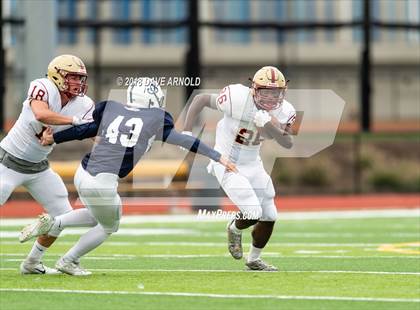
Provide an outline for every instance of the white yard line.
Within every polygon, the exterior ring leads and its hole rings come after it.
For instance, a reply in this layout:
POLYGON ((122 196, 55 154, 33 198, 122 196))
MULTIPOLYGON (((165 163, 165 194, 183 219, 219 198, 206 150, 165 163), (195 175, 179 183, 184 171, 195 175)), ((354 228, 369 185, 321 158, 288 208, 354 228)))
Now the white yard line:
MULTIPOLYGON (((248 273, 266 273, 277 274, 272 272, 256 271, 243 270, 203 269, 123 269, 101 268, 88 268, 89 271, 96 272, 179 272, 202 273, 239 273, 243 272, 248 273)), ((288 270, 286 271, 279 271, 276 273, 317 273, 340 274, 347 274, 388 275, 405 275, 420 276, 420 272, 395 272, 373 271, 362 271, 340 270, 316 270, 312 271, 302 270, 288 270)), ((17 271, 18 268, 5 268, 0 268, 0 270, 5 271, 17 271)))
MULTIPOLYGON (((339 211, 318 211, 296 212, 279 212, 279 221, 284 220, 298 220, 321 219, 340 219, 363 218, 383 218, 420 217, 420 208, 411 208, 409 209, 398 209, 376 210, 361 210, 339 211)), ((151 215, 129 216, 123 216, 121 223, 126 224, 153 223, 179 223, 190 222, 194 223, 201 222, 226 222, 227 219, 216 217, 199 217, 195 214, 190 214, 186 215, 151 215)), ((0 221, 0 226, 20 226, 25 225, 34 220, 34 218, 16 219, 6 219, 2 218, 0 221)))
MULTIPOLYGON (((311 247, 363 247, 361 248, 369 247, 380 246, 385 243, 305 243, 292 242, 294 243, 287 242, 289 243, 270 242, 267 246, 291 247, 302 247, 300 246, 311 247)), ((208 247, 221 246, 226 247, 228 243, 224 242, 183 242, 171 241, 167 242, 163 241, 162 242, 156 241, 158 242, 144 242, 143 244, 147 245, 156 246, 192 246, 194 247, 199 246, 208 247)))
MULTIPOLYGON (((141 245, 154 246, 190 246, 194 247, 198 246, 205 247, 227 247, 226 242, 194 242, 172 241, 143 242, 126 242, 110 241, 105 243, 108 246, 137 246, 141 245)), ((309 243, 305 242, 301 243, 297 242, 287 242, 283 243, 279 242, 271 242, 267 245, 278 247, 359 247, 363 248, 368 247, 373 247, 380 246, 388 243, 385 242, 377 243, 309 243)), ((17 238, 16 241, 0 240, 0 245, 19 245, 17 238)), ((60 241, 58 242, 62 245, 74 245, 76 241, 60 241)))
POLYGON ((317 232, 313 232, 307 231, 309 232, 290 232, 280 233, 282 237, 299 238, 344 238, 367 237, 376 237, 379 235, 387 237, 409 237, 420 238, 420 232, 391 232, 369 233, 347 233, 345 232, 341 233, 327 232, 323 233, 317 232))
MULTIPOLYGON (((406 238, 413 238, 417 239, 420 238, 420 232, 395 232, 373 233, 331 233, 309 232, 286 232, 281 234, 281 236, 287 238, 304 238, 308 239, 329 238, 368 238, 381 236, 385 238, 393 237, 406 238)), ((187 229, 166 229, 144 228, 121 228, 113 235, 120 236, 136 236, 159 235, 171 235, 178 236, 183 235, 202 236, 221 237, 225 237, 226 233, 224 232, 202 232, 197 230, 187 229)), ((88 228, 70 228, 62 231, 61 235, 77 235, 79 236, 87 232, 88 228)), ((0 230, 0 239, 7 239, 18 238, 20 231, 0 230)))
MULTIPOLYGON (((274 257, 286 259, 291 258, 310 258, 345 259, 378 259, 376 258, 385 259, 420 259, 420 255, 399 255, 401 256, 389 255, 361 256, 355 255, 320 255, 316 254, 312 255, 307 255, 310 253, 306 253, 301 255, 287 255, 279 253, 269 252, 265 252, 262 256, 270 257, 274 257)), ((107 255, 99 256, 87 256, 83 259, 94 260, 122 260, 127 259, 131 260, 137 258, 199 258, 222 257, 230 257, 230 254, 145 254, 141 255, 135 255, 105 256, 107 255)), ((11 257, 23 257, 28 254, 14 253, 9 253, 1 254, 0 252, 0 256, 11 257)), ((4 261, 18 261, 18 259, 3 258, 4 261)), ((61 255, 55 254, 48 254, 48 256, 58 257, 61 255)), ((43 260, 47 261, 52 259, 47 258, 43 260)))
POLYGON ((48 289, 5 288, 0 288, 0 291, 17 292, 33 292, 56 293, 79 294, 92 294, 115 295, 140 295, 163 296, 192 297, 197 297, 231 299, 268 299, 291 300, 321 300, 344 301, 375 302, 416 302, 420 302, 420 299, 415 298, 411 299, 405 298, 386 298, 364 297, 354 297, 332 296, 299 296, 277 295, 262 295, 230 294, 214 294, 190 292, 149 292, 127 291, 107 291, 85 290, 48 289))
MULTIPOLYGON (((131 236, 164 235, 199 235, 200 233, 199 231, 190 229, 163 228, 121 228, 113 235, 120 236, 131 236)), ((90 228, 69 228, 64 230, 60 235, 81 235, 87 232, 90 228)), ((19 231, 4 231, 0 230, 0 238, 18 238, 20 233, 19 231)))
MULTIPOLYGON (((138 246, 144 243, 139 242, 122 242, 114 241, 113 241, 106 242, 106 245, 109 246, 127 247, 128 246, 138 246)), ((0 246, 5 245, 15 245, 15 246, 19 244, 18 240, 16 238, 12 238, 16 240, 14 241, 4 240, 0 240, 0 246)), ((75 241, 65 241, 59 240, 60 245, 73 245, 77 242, 75 241)))
MULTIPOLYGON (((89 260, 102 260, 106 261, 111 260, 116 260, 120 261, 125 260, 133 260, 133 258, 125 258, 107 257, 84 257, 84 259, 89 260)), ((18 259, 16 258, 11 259, 7 258, 9 259, 5 259, 2 261, 9 262, 22 262, 22 259, 18 259)), ((45 258, 44 257, 43 262, 55 262, 57 261, 57 257, 56 259, 49 258, 45 258)))
POLYGON ((407 256, 409 255, 393 256, 385 256, 381 255, 373 256, 363 256, 335 255, 304 255, 294 256, 282 255, 279 257, 286 258, 325 258, 338 259, 336 258, 343 259, 374 259, 378 258, 383 259, 401 259, 399 258, 406 259, 419 259, 420 261, 420 255, 415 255, 407 256))
MULTIPOLYGON (((133 258, 137 257, 136 255, 126 254, 96 254, 95 256, 92 256, 88 255, 83 257, 85 258, 89 258, 93 259, 94 258, 117 258, 115 259, 122 258, 133 258)), ((0 253, 0 257, 3 256, 20 256, 25 257, 28 255, 25 253, 0 253)), ((62 256, 59 254, 52 254, 48 253, 48 256, 62 256)))

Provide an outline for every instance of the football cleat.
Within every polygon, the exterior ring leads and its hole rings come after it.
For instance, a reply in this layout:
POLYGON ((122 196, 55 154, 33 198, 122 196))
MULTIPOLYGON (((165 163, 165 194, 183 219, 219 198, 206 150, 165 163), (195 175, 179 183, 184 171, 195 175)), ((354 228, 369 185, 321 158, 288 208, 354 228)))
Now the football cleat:
POLYGON ((81 267, 79 262, 69 261, 66 260, 62 258, 60 258, 57 262, 55 267, 58 270, 69 275, 78 276, 87 276, 92 274, 93 273, 81 267))
POLYGON ((24 227, 20 234, 19 239, 21 243, 25 242, 35 237, 46 234, 51 228, 54 224, 54 220, 50 215, 46 214, 43 214, 39 216, 39 217, 35 222, 24 227))
POLYGON ((233 220, 229 222, 227 227, 228 243, 228 249, 233 258, 238 260, 242 258, 243 256, 243 252, 241 240, 242 236, 242 233, 237 233, 231 230, 230 228, 231 224, 236 220, 234 218, 233 220))
POLYGON ((247 262, 246 265, 248 268, 248 270, 263 271, 278 271, 278 268, 274 266, 268 264, 262 260, 260 259, 255 260, 250 262, 247 262))
POLYGON ((20 272, 25 275, 28 274, 50 274, 48 275, 57 274, 61 274, 61 272, 53 268, 50 268, 46 266, 41 262, 32 263, 27 261, 23 261, 20 266, 20 272))

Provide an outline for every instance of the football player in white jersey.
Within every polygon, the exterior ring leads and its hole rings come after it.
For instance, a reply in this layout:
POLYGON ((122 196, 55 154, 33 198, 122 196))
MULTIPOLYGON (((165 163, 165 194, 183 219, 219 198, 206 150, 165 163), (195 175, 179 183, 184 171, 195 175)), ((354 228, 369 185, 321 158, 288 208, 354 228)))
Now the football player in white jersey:
MULTIPOLYGON (((19 186, 25 187, 35 200, 40 203, 49 214, 54 217, 69 212, 72 208, 68 200, 68 192, 61 178, 49 167, 47 156, 52 150, 54 146, 42 146, 39 139, 48 124, 56 132, 77 125, 92 121, 92 113, 94 109, 94 102, 86 95, 87 87, 87 73, 86 68, 81 59, 72 55, 62 55, 53 59, 49 64, 47 78, 37 79, 31 82, 19 118, 7 135, 0 143, 0 206, 5 203, 15 188, 19 186)), ((40 236, 34 244, 30 253, 22 263, 20 269, 23 274, 39 274, 58 273, 55 269, 44 266, 41 260, 46 250, 55 241, 56 237, 40 236)))
POLYGON ((252 270, 277 271, 277 268, 264 262, 260 257, 261 251, 266 245, 271 236, 277 216, 277 211, 274 201, 275 193, 271 178, 264 169, 259 153, 261 142, 266 138, 274 138, 282 147, 291 148, 293 143, 291 127, 296 117, 296 112, 293 106, 284 99, 287 88, 287 82, 282 74, 276 67, 266 66, 257 71, 253 78, 251 88, 240 84, 234 84, 226 86, 219 95, 213 94, 199 94, 193 100, 188 110, 184 126, 184 133, 191 134, 194 122, 204 107, 216 109, 224 113, 224 117, 217 123, 215 149, 236 163, 239 173, 235 174, 225 171, 224 167, 212 161, 207 169, 215 176, 227 195, 240 211, 239 215, 228 224, 228 250, 235 259, 241 259, 243 255, 241 240, 242 230, 254 225, 252 233, 252 242, 245 266, 252 270))

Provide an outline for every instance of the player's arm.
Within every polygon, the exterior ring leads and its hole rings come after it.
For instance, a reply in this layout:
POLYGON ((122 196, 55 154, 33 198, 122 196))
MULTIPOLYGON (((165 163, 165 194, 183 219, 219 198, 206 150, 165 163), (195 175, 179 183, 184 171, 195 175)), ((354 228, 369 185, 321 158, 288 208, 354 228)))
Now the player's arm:
POLYGON ((57 132, 52 135, 53 141, 51 142, 54 142, 58 144, 65 142, 76 140, 82 140, 88 138, 95 137, 97 134, 99 126, 96 122, 90 122, 92 123, 81 124, 83 125, 74 126, 68 129, 58 132, 57 132))
POLYGON ((171 131, 166 131, 163 138, 163 142, 175 145, 179 145, 192 152, 201 154, 215 161, 219 161, 221 154, 208 146, 195 137, 179 133, 175 129, 169 130, 171 131))
POLYGON ((27 95, 27 100, 36 120, 46 125, 79 125, 87 122, 78 117, 74 117, 62 115, 51 110, 49 104, 49 99, 51 99, 49 96, 48 90, 42 82, 37 80, 33 80, 30 84, 27 95))
POLYGON ((96 137, 100 124, 105 109, 106 103, 105 101, 97 104, 93 113, 93 117, 94 121, 92 122, 72 127, 68 129, 54 133, 52 133, 51 129, 44 131, 42 140, 40 144, 47 145, 54 143, 58 143, 57 144, 75 140, 82 140, 88 138, 96 137))
POLYGON ((217 109, 216 101, 217 95, 215 94, 199 94, 194 97, 194 98, 187 112, 187 113, 184 125, 184 131, 189 132, 191 132, 194 124, 202 110, 206 107, 213 109, 217 109))
POLYGON ((31 108, 36 120, 44 124, 49 125, 69 125, 73 124, 73 117, 65 116, 50 110, 47 102, 39 100, 31 100, 30 105, 31 108))
POLYGON ((160 139, 164 142, 180 146, 192 152, 200 154, 205 156, 217 162, 219 162, 223 165, 230 171, 237 172, 236 166, 227 159, 223 157, 220 153, 206 145, 206 144, 200 141, 199 139, 189 135, 178 133, 174 128, 173 119, 169 113, 165 112, 165 117, 163 130, 162 135, 157 136, 158 141, 160 139))
POLYGON ((176 145, 181 146, 186 149, 188 149, 192 152, 200 154, 205 156, 215 161, 220 163, 226 167, 229 171, 238 172, 236 167, 234 163, 230 162, 227 158, 223 157, 220 153, 206 145, 206 144, 200 141, 199 139, 192 136, 180 133, 173 129, 168 133, 166 137, 162 140, 167 143, 176 145))
POLYGON ((277 143, 286 148, 289 149, 293 146, 292 130, 291 127, 292 123, 288 123, 282 126, 276 118, 275 116, 270 115, 267 111, 259 110, 256 114, 254 118, 254 122, 257 128, 261 128, 269 134, 272 138, 276 140, 277 143))
POLYGON ((277 143, 286 148, 289 149, 293 146, 292 130, 290 125, 286 125, 283 130, 281 127, 279 127, 272 122, 271 121, 264 125, 264 130, 265 130, 275 139, 277 143))

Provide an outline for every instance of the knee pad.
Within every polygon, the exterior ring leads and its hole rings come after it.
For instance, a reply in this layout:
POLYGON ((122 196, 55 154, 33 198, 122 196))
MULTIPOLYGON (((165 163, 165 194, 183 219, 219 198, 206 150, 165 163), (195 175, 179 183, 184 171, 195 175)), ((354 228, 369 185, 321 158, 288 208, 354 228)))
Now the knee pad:
POLYGON ((274 202, 274 199, 264 199, 263 203, 262 204, 262 216, 260 220, 261 221, 274 222, 278 219, 277 218, 278 215, 276 206, 274 202))
POLYGON ((261 206, 260 202, 256 196, 253 190, 244 190, 240 193, 237 193, 239 198, 236 203, 241 212, 243 216, 243 219, 253 219, 257 220, 261 218, 263 212, 261 206))
POLYGON ((274 187, 271 181, 271 179, 269 183, 268 183, 266 188, 261 190, 260 194, 260 198, 264 199, 262 200, 266 200, 273 199, 275 196, 275 192, 274 187))
POLYGON ((241 211, 242 217, 242 219, 251 220, 258 220, 262 217, 263 213, 263 211, 260 205, 256 205, 258 206, 238 206, 241 211))
POLYGON ((114 233, 118 231, 122 210, 121 205, 116 205, 118 206, 112 205, 114 206, 90 206, 89 209, 94 216, 98 222, 108 234, 114 233))
POLYGON ((254 189, 244 186, 243 188, 236 188, 230 187, 224 188, 227 195, 231 200, 239 209, 244 216, 244 219, 258 219, 262 216, 262 211, 260 201, 256 195, 254 189))
POLYGON ((43 205, 43 206, 50 216, 51 215, 52 217, 56 217, 58 216, 69 212, 73 210, 68 199, 67 195, 65 196, 57 196, 56 199, 43 205))
POLYGON ((49 236, 53 237, 57 237, 61 234, 62 230, 58 228, 56 229, 51 229, 48 233, 49 236))
POLYGON ((110 235, 118 231, 120 222, 119 220, 116 220, 111 227, 110 225, 104 226, 102 223, 101 225, 106 233, 109 235, 110 235))

